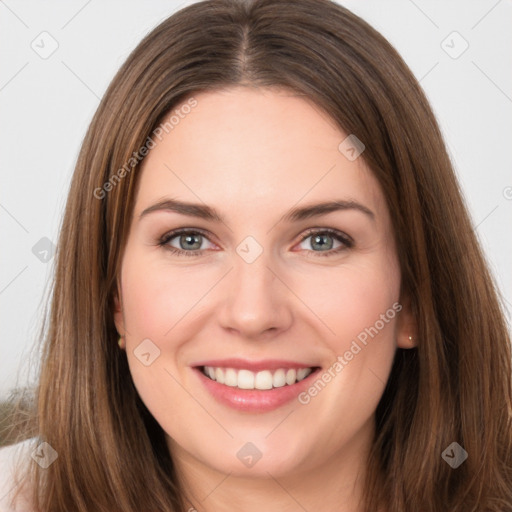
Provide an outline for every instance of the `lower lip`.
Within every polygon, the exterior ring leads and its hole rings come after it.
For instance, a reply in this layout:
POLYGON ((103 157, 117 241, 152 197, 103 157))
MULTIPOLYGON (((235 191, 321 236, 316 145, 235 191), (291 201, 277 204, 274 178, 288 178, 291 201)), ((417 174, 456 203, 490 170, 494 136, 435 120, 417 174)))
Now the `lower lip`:
POLYGON ((241 411, 254 412, 258 413, 271 411, 276 409, 297 398, 300 393, 307 389, 311 381, 320 369, 318 368, 301 381, 294 384, 268 390, 245 390, 221 384, 205 376, 200 368, 194 368, 200 379, 203 384, 213 397, 221 403, 241 411))

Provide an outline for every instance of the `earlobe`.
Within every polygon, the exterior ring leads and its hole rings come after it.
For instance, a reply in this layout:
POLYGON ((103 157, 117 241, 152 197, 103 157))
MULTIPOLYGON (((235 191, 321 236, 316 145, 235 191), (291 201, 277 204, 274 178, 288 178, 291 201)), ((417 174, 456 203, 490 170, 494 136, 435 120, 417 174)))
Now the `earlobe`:
POLYGON ((412 335, 407 335, 409 336, 398 336, 397 339, 397 346, 400 348, 406 349, 415 348, 417 345, 416 337, 412 335))
POLYGON ((417 324, 415 316, 412 311, 410 300, 407 298, 402 301, 401 300, 402 308, 397 318, 397 327, 396 334, 397 346, 398 348, 407 349, 415 348, 417 345, 417 324))

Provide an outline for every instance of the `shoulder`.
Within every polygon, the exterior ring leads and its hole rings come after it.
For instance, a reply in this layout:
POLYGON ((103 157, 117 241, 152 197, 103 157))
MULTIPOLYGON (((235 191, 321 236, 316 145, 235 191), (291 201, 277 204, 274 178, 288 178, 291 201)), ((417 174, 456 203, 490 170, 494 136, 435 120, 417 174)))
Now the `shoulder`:
POLYGON ((21 497, 14 503, 11 502, 15 492, 20 484, 16 477, 16 471, 29 461, 31 454, 37 445, 37 438, 32 438, 13 445, 0 448, 0 512, 30 512, 30 508, 27 508, 27 502, 21 497))

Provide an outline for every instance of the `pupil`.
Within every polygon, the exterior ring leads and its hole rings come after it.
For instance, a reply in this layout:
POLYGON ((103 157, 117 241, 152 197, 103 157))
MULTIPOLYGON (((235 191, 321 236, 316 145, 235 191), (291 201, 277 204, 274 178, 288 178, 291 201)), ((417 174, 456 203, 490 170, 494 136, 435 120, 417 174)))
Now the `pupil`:
POLYGON ((182 235, 180 238, 180 244, 182 248, 196 250, 200 248, 201 244, 200 235, 193 235, 187 234, 189 235, 182 235))
POLYGON ((313 238, 312 244, 313 248, 325 249, 327 250, 331 249, 333 245, 332 238, 330 235, 315 235, 313 238))

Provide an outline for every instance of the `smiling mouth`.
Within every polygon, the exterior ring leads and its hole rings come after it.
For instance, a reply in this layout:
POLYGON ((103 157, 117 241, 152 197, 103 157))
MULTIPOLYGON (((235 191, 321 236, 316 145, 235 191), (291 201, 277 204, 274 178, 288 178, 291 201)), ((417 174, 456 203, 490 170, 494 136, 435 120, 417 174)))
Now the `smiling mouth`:
POLYGON ((206 366, 202 366, 197 368, 208 378, 220 384, 243 390, 269 390, 293 385, 307 378, 310 374, 319 369, 319 367, 307 367, 294 369, 290 368, 280 368, 255 372, 245 369, 240 369, 206 366))

